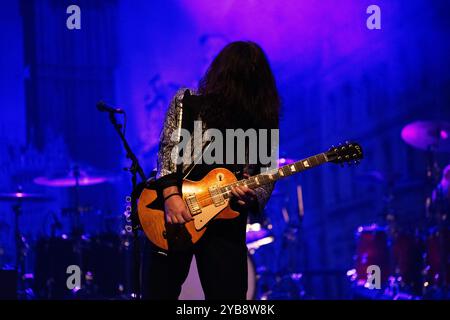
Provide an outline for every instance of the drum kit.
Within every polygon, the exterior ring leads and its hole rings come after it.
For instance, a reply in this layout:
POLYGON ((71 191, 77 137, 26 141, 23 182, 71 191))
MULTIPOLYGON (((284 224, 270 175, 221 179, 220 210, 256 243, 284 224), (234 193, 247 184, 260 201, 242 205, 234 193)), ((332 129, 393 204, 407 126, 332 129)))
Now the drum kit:
POLYGON ((412 228, 397 223, 397 215, 391 204, 393 200, 392 189, 400 177, 394 174, 374 171, 364 174, 364 179, 383 184, 388 189, 384 211, 385 222, 381 224, 372 224, 359 227, 356 232, 356 250, 354 258, 354 268, 346 272, 353 285, 355 297, 373 297, 373 291, 369 287, 367 268, 372 265, 379 266, 381 273, 381 293, 375 298, 384 299, 450 299, 450 227, 447 219, 450 207, 450 165, 445 169, 443 175, 436 161, 436 153, 450 153, 450 122, 417 121, 409 124, 404 127, 401 134, 403 141, 414 148, 428 152, 427 181, 429 187, 425 199, 424 212, 412 228))
POLYGON ((55 218, 51 228, 51 236, 41 237, 31 243, 21 234, 20 219, 25 203, 45 203, 50 202, 54 199, 41 193, 26 193, 21 188, 11 193, 0 193, 0 202, 11 202, 14 215, 14 229, 16 252, 15 270, 18 274, 18 298, 25 299, 114 298, 124 294, 127 279, 125 275, 126 259, 129 243, 126 232, 118 234, 112 232, 93 234, 87 233, 79 217, 85 214, 93 214, 91 209, 81 206, 80 189, 112 181, 113 178, 98 174, 89 174, 87 170, 81 170, 77 165, 66 173, 49 176, 36 177, 33 181, 36 185, 54 188, 65 188, 70 191, 74 199, 74 207, 65 208, 61 210, 61 214, 69 216, 69 233, 55 231, 64 229, 59 219, 55 218), (66 281, 68 276, 67 267, 71 265, 78 265, 82 271, 82 290, 76 288, 70 292, 67 288, 66 281), (26 273, 25 262, 31 255, 33 273, 26 273), (33 255, 28 254, 29 248, 32 248, 33 255))

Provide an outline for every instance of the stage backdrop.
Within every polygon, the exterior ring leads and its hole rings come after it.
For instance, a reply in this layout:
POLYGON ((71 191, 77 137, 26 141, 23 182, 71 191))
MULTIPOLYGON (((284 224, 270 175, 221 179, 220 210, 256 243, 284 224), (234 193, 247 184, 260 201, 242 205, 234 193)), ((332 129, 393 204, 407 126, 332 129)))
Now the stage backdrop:
MULTIPOLYGON (((358 168, 322 167, 278 184, 279 193, 273 197, 265 212, 273 224, 277 240, 267 255, 280 257, 263 262, 276 271, 287 269, 304 272, 305 291, 312 298, 347 298, 349 285, 345 278, 346 270, 352 268, 355 245, 354 232, 358 226, 383 221, 386 186, 368 181, 367 174, 373 171, 397 172, 400 178, 395 188, 393 205, 400 220, 410 225, 424 214, 424 179, 426 163, 425 154, 406 145, 400 138, 401 127, 414 120, 450 119, 449 26, 447 1, 330 0, 244 1, 169 0, 165 1, 14 0, 3 4, 0 14, 0 42, 3 49, 0 55, 0 192, 13 191, 20 185, 28 191, 42 192, 56 199, 50 204, 28 205, 21 218, 24 233, 32 239, 49 235, 49 227, 58 217, 63 220, 62 209, 73 205, 73 196, 69 191, 37 186, 31 181, 37 176, 45 176, 79 165, 90 171, 114 177, 111 183, 84 189, 82 195, 83 203, 92 208, 101 222, 88 224, 92 232, 108 229, 117 232, 122 226, 123 199, 129 187, 127 175, 122 169, 127 163, 117 137, 105 115, 96 111, 95 103, 100 100, 125 108, 128 114, 127 134, 147 173, 156 167, 156 152, 163 118, 172 95, 179 87, 195 87, 213 57, 226 43, 236 40, 251 40, 260 44, 269 56, 283 101, 281 128, 281 155, 296 159, 320 152, 334 144, 347 140, 358 140, 365 150, 365 159, 358 168), (295 245, 290 266, 282 258, 288 256, 281 242, 287 225, 282 212, 289 213, 291 223, 301 223, 301 240, 295 245), (66 7, 74 3, 81 8, 82 22, 80 30, 68 30, 66 7), (381 7, 381 30, 368 30, 366 8, 373 3, 381 7), (303 220, 298 217, 296 186, 302 185, 305 214, 303 220), (114 222, 114 227, 105 227, 103 217, 114 222)), ((12 213, 8 205, 0 202, 0 264, 12 264, 14 260, 12 213)), ((442 166, 450 162, 448 155, 441 155, 438 160, 442 166)))

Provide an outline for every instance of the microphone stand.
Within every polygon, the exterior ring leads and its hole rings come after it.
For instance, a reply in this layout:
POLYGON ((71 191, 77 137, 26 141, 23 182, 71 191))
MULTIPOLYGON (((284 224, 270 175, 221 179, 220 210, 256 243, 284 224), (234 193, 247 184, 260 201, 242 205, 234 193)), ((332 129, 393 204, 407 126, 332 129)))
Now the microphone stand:
POLYGON ((141 300, 141 274, 140 270, 141 262, 139 240, 139 230, 141 228, 137 212, 137 200, 143 188, 143 184, 137 184, 137 176, 138 174, 142 182, 146 182, 146 177, 142 168, 136 156, 132 151, 130 146, 126 139, 124 134, 122 131, 122 125, 118 123, 114 112, 109 111, 109 119, 117 132, 121 140, 126 153, 126 157, 131 160, 131 166, 127 170, 131 175, 132 192, 131 193, 131 212, 130 216, 132 225, 133 241, 133 259, 132 292, 131 297, 135 300, 141 300))

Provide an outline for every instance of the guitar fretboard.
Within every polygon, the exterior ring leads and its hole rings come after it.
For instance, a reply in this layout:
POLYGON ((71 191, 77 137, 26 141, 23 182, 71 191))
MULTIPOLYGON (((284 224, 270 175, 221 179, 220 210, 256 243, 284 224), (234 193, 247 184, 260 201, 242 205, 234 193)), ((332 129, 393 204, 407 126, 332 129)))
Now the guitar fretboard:
POLYGON ((327 156, 323 153, 317 155, 298 161, 294 163, 283 166, 277 169, 271 170, 251 177, 247 179, 244 179, 228 185, 221 187, 220 191, 224 196, 226 198, 232 197, 231 188, 238 186, 246 186, 249 188, 253 189, 278 180, 306 170, 320 165, 328 162, 327 156))

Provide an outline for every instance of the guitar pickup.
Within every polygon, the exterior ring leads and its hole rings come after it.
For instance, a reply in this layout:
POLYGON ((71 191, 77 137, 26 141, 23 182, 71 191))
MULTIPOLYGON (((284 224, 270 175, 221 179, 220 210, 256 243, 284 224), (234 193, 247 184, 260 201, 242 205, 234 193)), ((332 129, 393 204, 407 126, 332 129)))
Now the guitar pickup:
POLYGON ((225 200, 223 195, 217 185, 215 185, 208 188, 209 192, 215 206, 217 207, 222 205, 225 204, 225 200))

